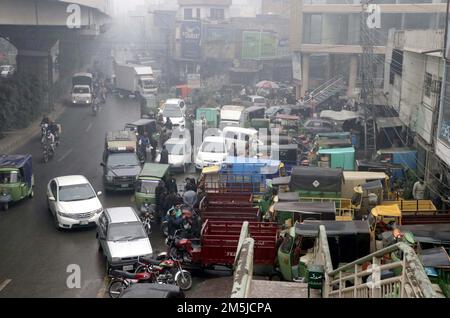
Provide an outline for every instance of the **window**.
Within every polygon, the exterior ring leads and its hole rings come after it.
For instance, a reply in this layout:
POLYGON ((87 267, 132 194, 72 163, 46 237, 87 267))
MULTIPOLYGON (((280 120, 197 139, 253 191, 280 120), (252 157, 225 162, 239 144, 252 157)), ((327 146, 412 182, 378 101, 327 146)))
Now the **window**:
POLYGON ((193 12, 191 8, 185 8, 184 11, 184 19, 187 20, 192 20, 193 18, 193 12))
POLYGON ((50 185, 50 187, 53 197, 56 198, 57 196, 57 186, 55 181, 52 181, 50 185))
POLYGON ((426 97, 430 97, 431 95, 432 77, 433 76, 429 73, 425 73, 424 88, 424 93, 426 97))
POLYGON ((224 9, 212 8, 210 10, 210 18, 212 19, 221 20, 219 19, 224 19, 224 9))
POLYGON ((200 8, 197 8, 196 11, 196 18, 198 21, 201 17, 201 13, 200 8))

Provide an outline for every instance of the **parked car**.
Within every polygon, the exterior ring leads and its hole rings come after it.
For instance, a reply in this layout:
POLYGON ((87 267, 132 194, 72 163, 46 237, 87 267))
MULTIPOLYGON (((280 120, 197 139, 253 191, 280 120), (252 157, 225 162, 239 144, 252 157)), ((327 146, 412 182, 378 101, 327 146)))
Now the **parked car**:
POLYGON ((70 176, 63 176, 52 179, 48 184, 47 189, 47 193, 48 207, 53 216, 55 225, 58 229, 63 228, 69 229, 88 226, 94 226, 103 211, 103 207, 98 197, 102 192, 95 192, 92 186, 86 177, 79 175, 74 175, 70 176))
POLYGON ((106 257, 106 270, 108 274, 110 269, 117 269, 125 271, 134 271, 139 257, 146 257, 151 258, 153 254, 152 246, 141 221, 136 211, 131 207, 117 207, 106 209, 97 222, 97 232, 96 236, 99 242, 99 250, 103 252, 106 257))
POLYGON ((196 157, 195 165, 197 169, 202 169, 205 167, 212 165, 218 165, 224 162, 228 154, 226 144, 224 137, 212 136, 207 136, 204 140, 200 147, 196 157))
POLYGON ((180 126, 185 125, 186 104, 185 103, 182 99, 167 99, 160 111, 160 112, 163 116, 163 123, 165 124, 167 120, 168 116, 174 126, 180 126))
POLYGON ((318 119, 311 119, 309 120, 308 120, 304 123, 303 128, 304 132, 308 134, 312 134, 337 131, 337 129, 336 125, 332 122, 326 120, 318 119))

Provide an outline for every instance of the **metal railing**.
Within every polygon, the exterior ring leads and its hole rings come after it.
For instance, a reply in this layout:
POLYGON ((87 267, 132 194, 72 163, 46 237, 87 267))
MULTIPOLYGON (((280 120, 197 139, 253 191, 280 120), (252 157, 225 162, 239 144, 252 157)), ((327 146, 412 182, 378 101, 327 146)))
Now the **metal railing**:
POLYGON ((249 224, 247 221, 243 223, 238 244, 237 250, 233 267, 234 269, 234 278, 231 296, 231 298, 248 298, 251 290, 251 284, 253 272, 254 241, 250 236, 249 231, 249 224))
POLYGON ((315 100, 319 96, 325 94, 329 88, 333 87, 336 83, 343 82, 343 77, 339 76, 337 76, 327 81, 311 91, 307 99, 304 100, 305 104, 309 103, 311 100, 311 95, 315 100))
POLYGON ((324 226, 319 226, 319 234, 314 247, 314 260, 316 264, 323 264, 325 270, 324 297, 329 298, 437 298, 438 296, 434 290, 430 281, 426 274, 420 261, 413 249, 404 243, 399 243, 382 249, 376 252, 333 270, 332 268, 327 236, 326 231, 324 226), (394 254, 398 255, 395 261, 382 263, 389 257, 389 258, 394 254), (389 270, 391 274, 390 278, 386 276, 383 277, 382 273, 389 270))

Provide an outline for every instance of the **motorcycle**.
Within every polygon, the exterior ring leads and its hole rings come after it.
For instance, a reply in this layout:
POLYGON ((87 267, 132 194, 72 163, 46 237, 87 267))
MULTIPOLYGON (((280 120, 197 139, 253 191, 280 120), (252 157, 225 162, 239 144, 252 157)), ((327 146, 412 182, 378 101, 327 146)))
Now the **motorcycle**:
POLYGON ((179 260, 168 257, 165 253, 161 253, 158 260, 147 258, 142 257, 138 259, 138 265, 136 269, 136 273, 149 273, 156 283, 163 284, 174 284, 180 287, 184 291, 189 290, 192 286, 192 277, 189 271, 183 269, 179 260))
POLYGON ((45 143, 43 147, 43 157, 44 163, 47 163, 54 155, 53 147, 47 143, 45 143))
POLYGON ((94 116, 96 116, 98 111, 98 106, 96 102, 95 101, 92 105, 92 112, 94 116))
POLYGON ((140 283, 150 283, 154 282, 154 278, 153 278, 151 273, 144 271, 133 273, 117 270, 111 270, 109 275, 112 279, 108 287, 108 293, 111 298, 118 298, 123 290, 127 288, 133 284, 140 283))
POLYGON ((192 263, 192 254, 193 250, 192 241, 189 239, 185 238, 185 236, 181 234, 183 230, 180 229, 175 232, 173 236, 168 236, 166 240, 166 244, 168 248, 169 257, 176 260, 181 260, 185 263, 192 263))
POLYGON ((150 205, 146 202, 142 205, 141 210, 142 214, 141 219, 142 222, 145 230, 147 234, 147 236, 151 237, 151 223, 153 223, 155 218, 154 216, 155 212, 155 205, 150 205))

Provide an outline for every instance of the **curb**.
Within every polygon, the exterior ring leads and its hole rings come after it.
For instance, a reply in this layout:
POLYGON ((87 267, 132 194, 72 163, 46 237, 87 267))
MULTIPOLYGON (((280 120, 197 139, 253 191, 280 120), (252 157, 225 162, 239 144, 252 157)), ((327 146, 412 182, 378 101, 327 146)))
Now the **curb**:
MULTIPOLYGON (((39 118, 34 121, 27 127, 22 129, 13 130, 10 134, 4 138, 0 140, 0 154, 12 154, 16 150, 21 147, 34 138, 40 133, 39 126, 41 122, 41 118, 39 118)), ((64 113, 65 109, 65 100, 63 99, 55 103, 55 108, 48 116, 55 120, 64 113)))

